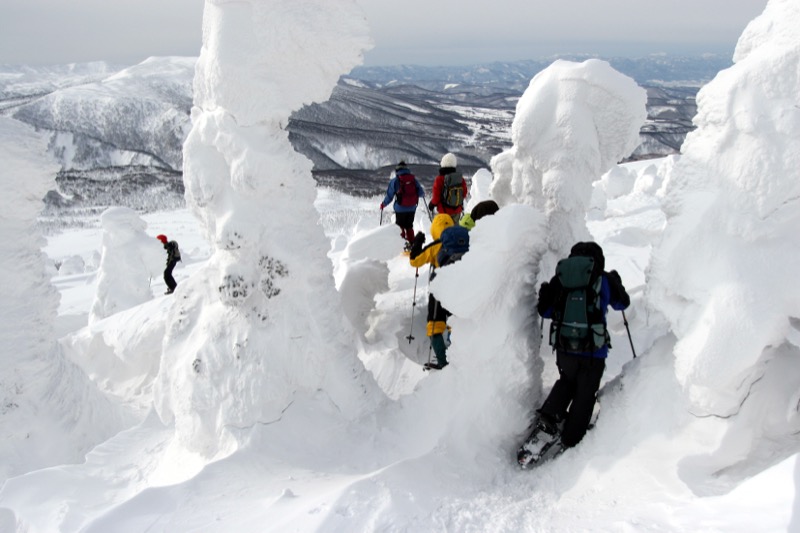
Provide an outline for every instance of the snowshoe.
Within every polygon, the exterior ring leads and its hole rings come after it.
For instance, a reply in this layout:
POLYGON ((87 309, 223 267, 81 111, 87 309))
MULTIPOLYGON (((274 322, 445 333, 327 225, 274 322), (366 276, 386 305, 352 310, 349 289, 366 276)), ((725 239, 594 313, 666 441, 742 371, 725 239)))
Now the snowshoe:
POLYGON ((521 468, 526 469, 541 463, 561 453, 563 450, 557 428, 549 426, 541 420, 537 420, 531 433, 519 449, 517 453, 517 461, 521 468))
POLYGON ((425 363, 423 366, 423 370, 440 370, 449 364, 450 363, 445 363, 441 365, 437 363, 425 363))

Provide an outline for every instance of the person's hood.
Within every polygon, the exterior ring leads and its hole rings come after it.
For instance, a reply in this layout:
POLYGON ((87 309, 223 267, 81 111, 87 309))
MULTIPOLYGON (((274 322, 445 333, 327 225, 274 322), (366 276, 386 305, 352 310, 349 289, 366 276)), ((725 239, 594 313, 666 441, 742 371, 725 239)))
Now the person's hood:
POLYGON ((474 229, 475 223, 470 213, 464 213, 459 221, 459 225, 469 230, 474 229))
POLYGON ((449 227, 454 226, 454 222, 451 216, 447 214, 437 214, 434 218, 431 224, 431 235, 435 241, 440 238, 443 231, 449 227))

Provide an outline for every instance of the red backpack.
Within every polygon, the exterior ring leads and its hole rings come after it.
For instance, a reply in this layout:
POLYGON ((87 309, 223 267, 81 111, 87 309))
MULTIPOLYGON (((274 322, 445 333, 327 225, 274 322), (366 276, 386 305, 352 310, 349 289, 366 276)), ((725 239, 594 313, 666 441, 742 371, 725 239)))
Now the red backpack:
POLYGON ((396 195, 398 204, 402 206, 413 206, 417 205, 418 201, 417 183, 414 175, 409 173, 407 174, 402 174, 397 176, 399 183, 398 189, 396 195))

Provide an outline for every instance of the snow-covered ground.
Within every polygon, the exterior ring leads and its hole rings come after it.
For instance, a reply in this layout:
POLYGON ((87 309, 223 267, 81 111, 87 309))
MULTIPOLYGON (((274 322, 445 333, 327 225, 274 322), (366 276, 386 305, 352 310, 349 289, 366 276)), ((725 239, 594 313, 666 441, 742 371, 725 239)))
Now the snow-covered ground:
MULTIPOLYGON (((677 477, 680 459, 696 454, 708 436, 703 422, 681 428, 687 415, 676 401, 679 394, 668 352, 647 349, 655 334, 640 307, 648 253, 665 222, 658 197, 629 192, 654 178, 654 169, 673 163, 668 159, 626 165, 606 175, 594 194, 627 175, 628 192, 612 200, 603 217, 595 210, 588 226, 605 249, 608 267, 620 270, 636 302, 629 314, 632 337, 639 356, 634 362, 623 326, 615 317, 613 349, 604 381, 624 384, 607 390, 599 423, 580 446, 536 471, 521 471, 514 465, 514 451, 524 434, 526 420, 521 418, 515 433, 492 442, 479 433, 495 434, 503 413, 468 424, 470 414, 509 408, 495 399, 504 380, 525 389, 525 381, 511 378, 518 364, 499 354, 485 354, 492 376, 475 376, 474 346, 460 348, 458 327, 454 327, 450 367, 437 374, 422 372, 421 363, 428 360, 424 315, 427 272, 420 273, 414 324, 410 322, 415 271, 399 253, 400 237, 393 223, 379 226, 378 199, 358 199, 320 188, 316 203, 331 249, 332 266, 339 274, 367 255, 381 258, 386 269, 375 286, 381 288, 375 299, 356 292, 343 294, 345 306, 363 319, 358 352, 385 392, 402 405, 381 410, 364 427, 342 427, 314 405, 293 404, 278 423, 246 429, 248 443, 229 456, 209 463, 175 445, 173 430, 148 411, 164 329, 147 326, 162 321, 185 288, 184 282, 208 260, 211 248, 188 210, 144 215, 150 235, 164 233, 180 242, 185 261, 174 271, 180 287, 174 296, 165 296, 163 279, 152 280, 153 302, 86 327, 97 284, 96 267, 83 274, 57 275, 52 279, 63 295, 58 319, 75 327, 60 342, 76 361, 81 350, 106 360, 82 363, 120 402, 137 403, 141 423, 97 446, 82 464, 59 466, 10 479, 2 494, 2 505, 13 510, 30 531, 697 531, 719 532, 786 531, 794 499, 794 457, 783 461, 719 496, 698 496, 677 477), (114 360, 130 341, 137 344, 139 363, 114 360), (104 335, 113 347, 107 352, 96 348, 104 335), (405 337, 412 331, 416 340, 409 344, 405 337), (299 434, 307 441, 297 448, 299 434), (150 338, 130 340, 134 334, 150 338)), ((102 230, 75 229, 48 238, 45 253, 56 263, 77 255, 88 261, 102 249, 102 230)), ((416 229, 426 231, 430 223, 420 213, 416 229)))

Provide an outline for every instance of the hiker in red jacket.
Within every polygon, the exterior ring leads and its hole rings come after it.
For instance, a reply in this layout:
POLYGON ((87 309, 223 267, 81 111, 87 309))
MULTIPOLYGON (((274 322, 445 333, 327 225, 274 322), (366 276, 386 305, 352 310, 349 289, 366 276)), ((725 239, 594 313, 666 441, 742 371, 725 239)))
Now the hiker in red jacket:
POLYGON ((463 211, 463 203, 468 193, 468 189, 466 181, 461 173, 457 171, 457 158, 453 153, 444 154, 441 163, 439 173, 434 181, 429 207, 432 212, 435 208, 437 213, 450 215, 457 224, 463 211))

